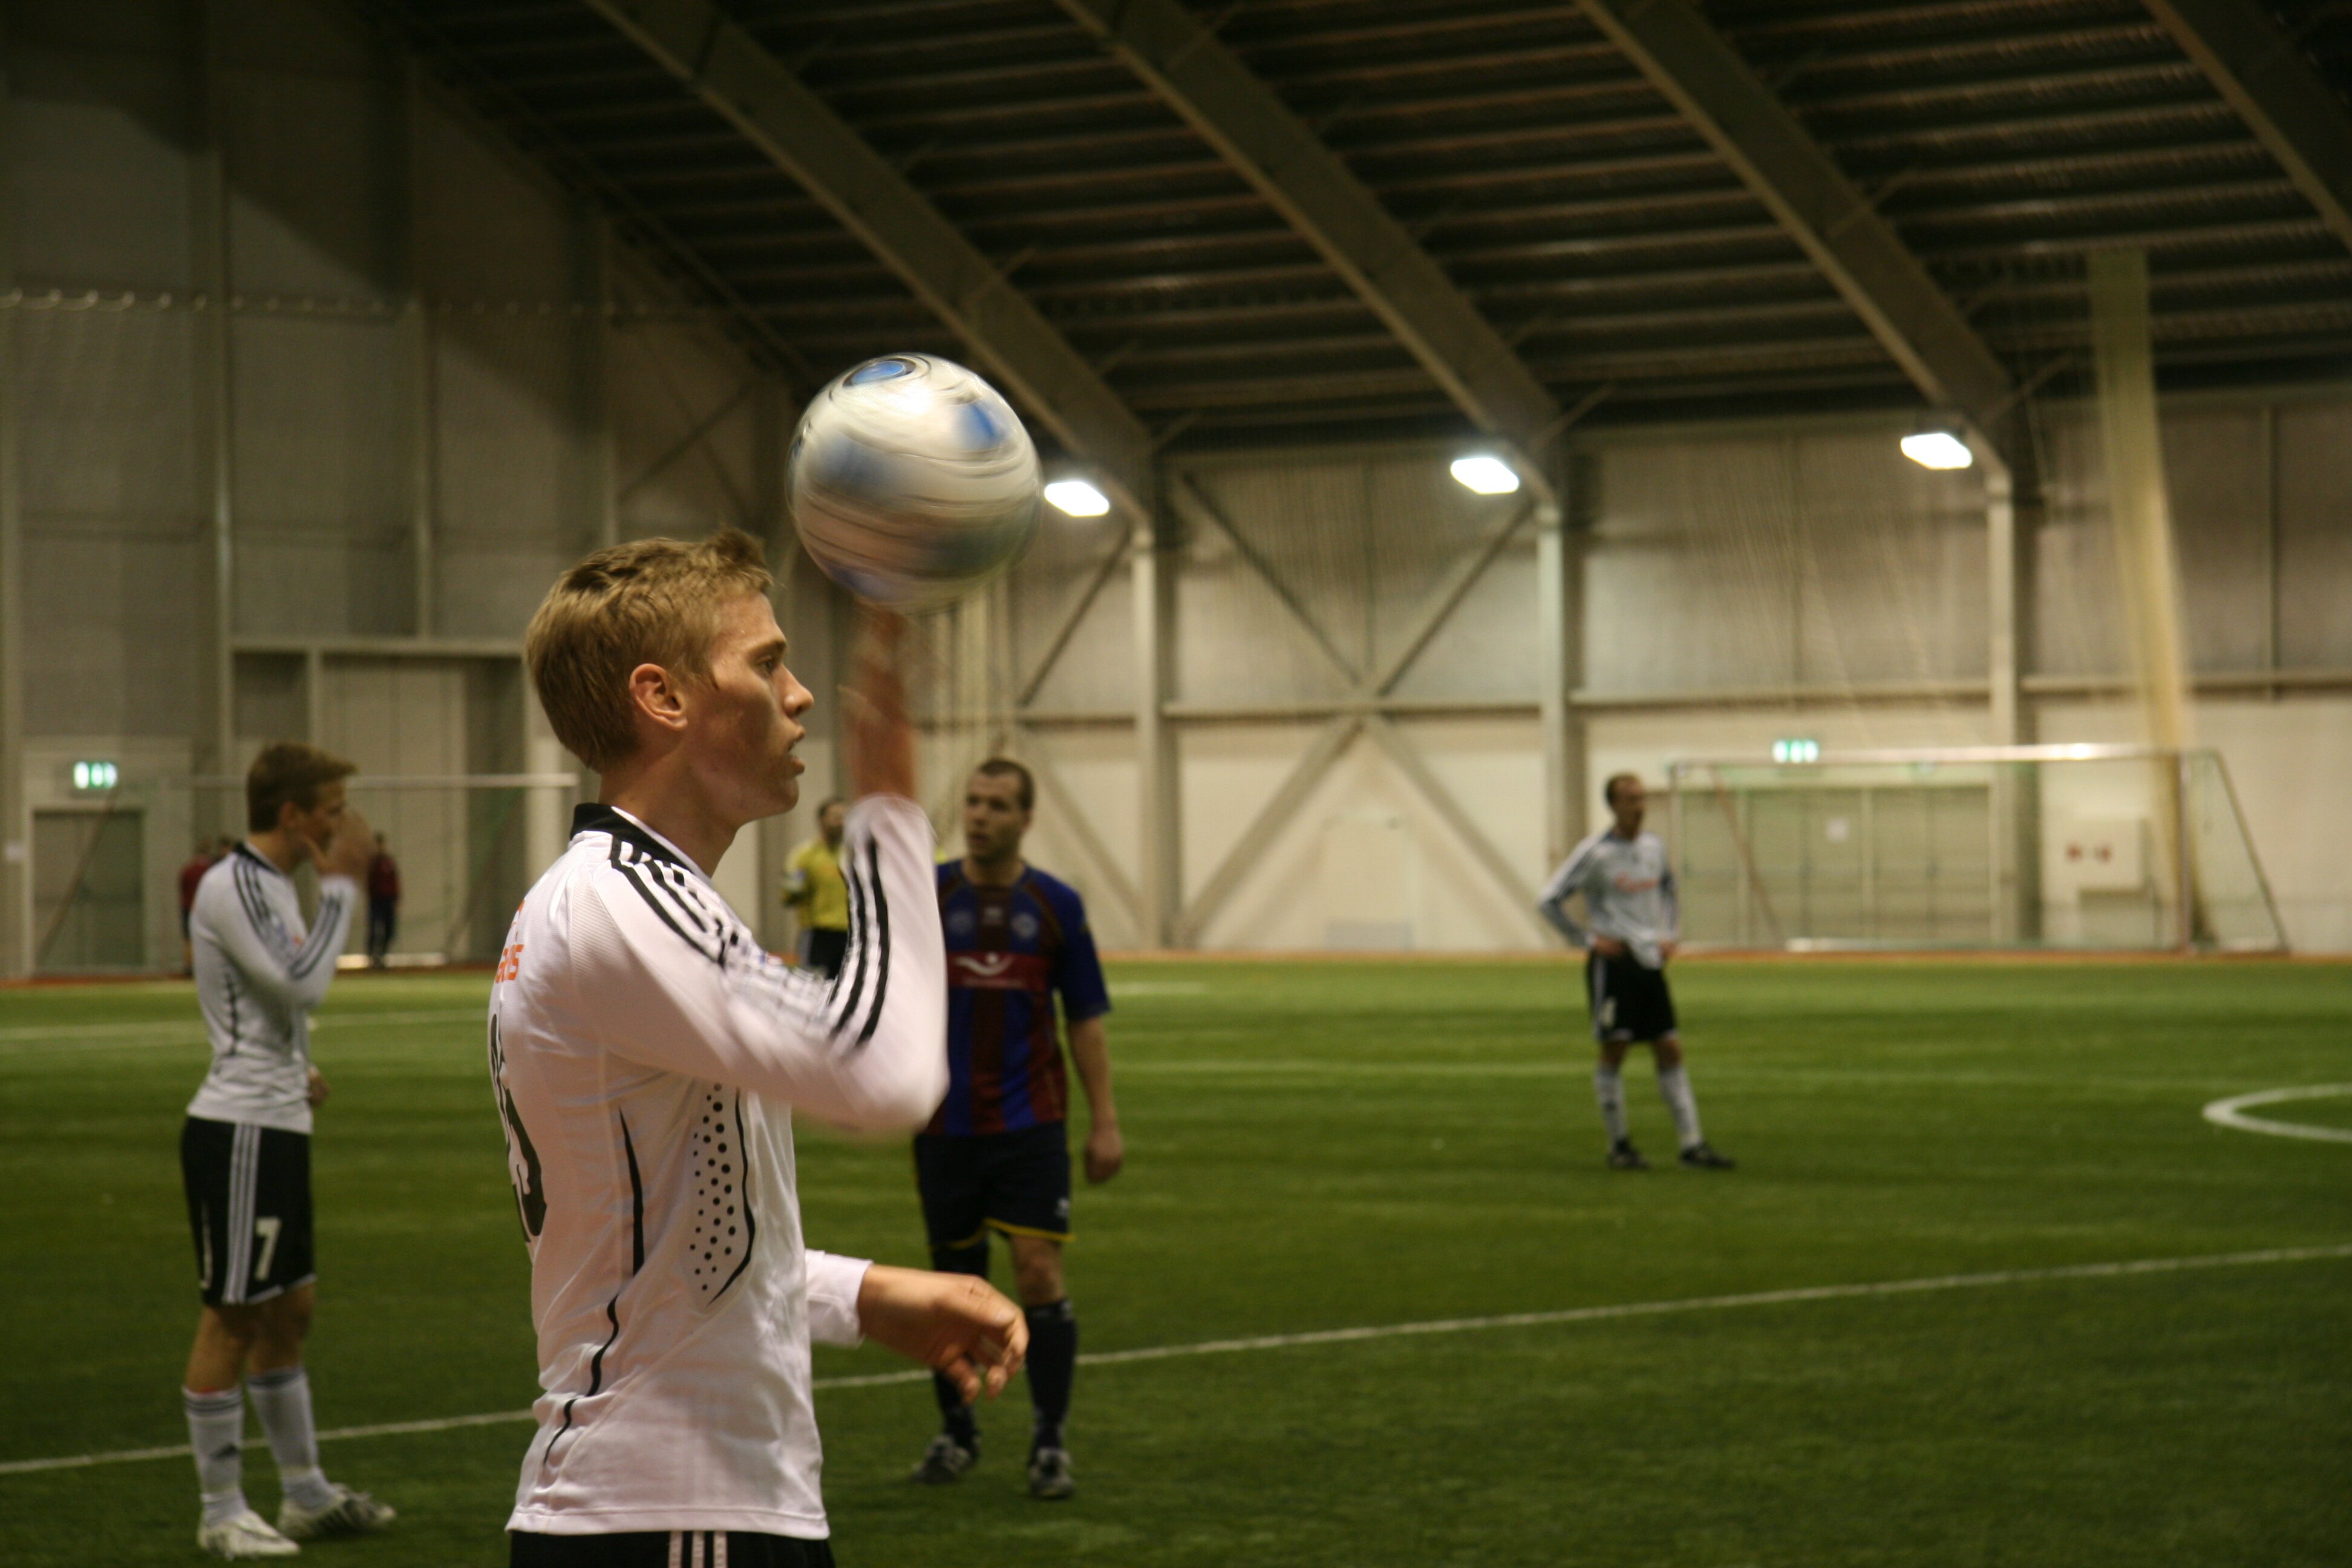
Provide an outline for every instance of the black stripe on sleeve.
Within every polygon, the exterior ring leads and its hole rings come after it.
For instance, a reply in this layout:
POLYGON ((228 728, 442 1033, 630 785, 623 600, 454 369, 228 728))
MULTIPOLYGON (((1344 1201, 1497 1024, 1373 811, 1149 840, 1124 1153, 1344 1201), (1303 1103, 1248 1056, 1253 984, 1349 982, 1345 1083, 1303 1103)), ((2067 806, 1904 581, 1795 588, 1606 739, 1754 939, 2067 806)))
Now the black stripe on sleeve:
POLYGON ((877 976, 871 1008, 856 1042, 861 1047, 870 1041, 881 1017, 889 975, 890 953, 890 935, 887 900, 884 892, 877 847, 870 838, 866 845, 866 870, 873 885, 877 950, 877 976))
POLYGON ((844 880, 850 905, 850 935, 846 953, 854 962, 845 995, 840 992, 838 975, 835 984, 835 995, 841 999, 828 1019, 829 1026, 836 1032, 846 1028, 863 994, 866 966, 872 944, 868 911, 860 877, 854 858, 844 880))
POLYGON ((245 864, 239 863, 232 867, 233 879, 248 923, 265 946, 283 962, 291 963, 292 949, 274 911, 268 908, 266 895, 258 886, 256 873, 245 864))
POLYGON ((331 895, 321 900, 303 946, 290 968, 292 978, 303 978, 315 969, 329 947, 328 935, 331 929, 341 917, 342 906, 339 897, 331 895))

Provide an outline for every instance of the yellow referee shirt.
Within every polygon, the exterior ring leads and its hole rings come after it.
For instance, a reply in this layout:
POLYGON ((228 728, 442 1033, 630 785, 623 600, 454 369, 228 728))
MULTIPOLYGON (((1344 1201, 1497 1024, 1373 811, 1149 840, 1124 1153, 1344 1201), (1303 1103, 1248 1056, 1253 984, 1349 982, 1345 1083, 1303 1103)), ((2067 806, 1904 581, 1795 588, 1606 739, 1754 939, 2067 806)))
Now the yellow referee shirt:
POLYGON ((804 929, 846 931, 850 923, 847 892, 835 849, 819 835, 802 846, 789 859, 784 879, 783 901, 795 911, 804 929))

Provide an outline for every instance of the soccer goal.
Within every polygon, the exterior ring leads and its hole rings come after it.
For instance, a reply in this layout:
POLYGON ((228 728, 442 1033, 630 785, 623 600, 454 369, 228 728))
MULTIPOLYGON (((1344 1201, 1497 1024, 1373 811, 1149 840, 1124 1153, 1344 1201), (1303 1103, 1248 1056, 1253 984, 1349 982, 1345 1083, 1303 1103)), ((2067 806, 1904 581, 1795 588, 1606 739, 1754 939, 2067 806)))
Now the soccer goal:
POLYGON ((1671 763, 1669 810, 1685 936, 1692 944, 1797 950, 1954 948, 2274 952, 2285 949, 2283 927, 2221 758, 2215 752, 2105 744, 1824 752, 1780 762, 1704 757, 1671 763))

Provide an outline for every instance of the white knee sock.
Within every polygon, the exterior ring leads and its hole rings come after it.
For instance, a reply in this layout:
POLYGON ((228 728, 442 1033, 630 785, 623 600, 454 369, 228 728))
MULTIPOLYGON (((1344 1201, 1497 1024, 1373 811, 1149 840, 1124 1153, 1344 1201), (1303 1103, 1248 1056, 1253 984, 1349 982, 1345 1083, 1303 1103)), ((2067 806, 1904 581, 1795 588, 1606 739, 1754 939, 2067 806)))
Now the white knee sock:
POLYGON ((247 1380, 252 1400, 267 1435, 285 1493, 305 1508, 319 1509, 331 1505, 337 1498, 319 1467, 310 1389, 304 1369, 299 1365, 253 1374, 247 1380))
POLYGON ((1622 1092, 1621 1069, 1617 1067, 1603 1064, 1596 1067, 1592 1077, 1596 1100, 1612 1143, 1625 1141, 1629 1135, 1622 1092))
POLYGON ((1677 1067, 1658 1068, 1657 1080, 1661 1096, 1670 1110, 1676 1127, 1680 1147, 1686 1150, 1704 1141, 1694 1096, 1685 1068, 1677 1067))
POLYGON ((244 1421, 242 1388, 234 1385, 225 1390, 201 1393, 183 1388, 184 1405, 199 1480, 204 1522, 211 1525, 238 1516, 248 1507, 241 1489, 241 1452, 244 1421))

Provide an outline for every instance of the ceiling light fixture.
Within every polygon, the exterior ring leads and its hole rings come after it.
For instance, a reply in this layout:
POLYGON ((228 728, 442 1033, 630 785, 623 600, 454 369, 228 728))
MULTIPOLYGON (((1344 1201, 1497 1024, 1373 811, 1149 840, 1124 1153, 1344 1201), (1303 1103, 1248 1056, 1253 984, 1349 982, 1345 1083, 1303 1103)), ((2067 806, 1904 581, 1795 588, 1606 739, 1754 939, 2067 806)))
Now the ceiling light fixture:
POLYGON ((1044 488, 1044 498, 1057 509, 1073 517, 1087 518, 1103 516, 1110 510, 1110 501, 1095 485, 1082 479, 1066 479, 1048 483, 1044 488))
POLYGON ((1451 465, 1451 473, 1455 480, 1473 491, 1482 495, 1497 495, 1514 493, 1520 489, 1520 478, 1506 461, 1494 456, 1480 454, 1457 458, 1451 465))
POLYGON ((1899 444, 1903 454, 1916 463, 1932 470, 1952 470, 1968 468, 1973 465, 1974 458, 1969 446, 1948 430, 1928 430, 1904 437, 1899 444))

